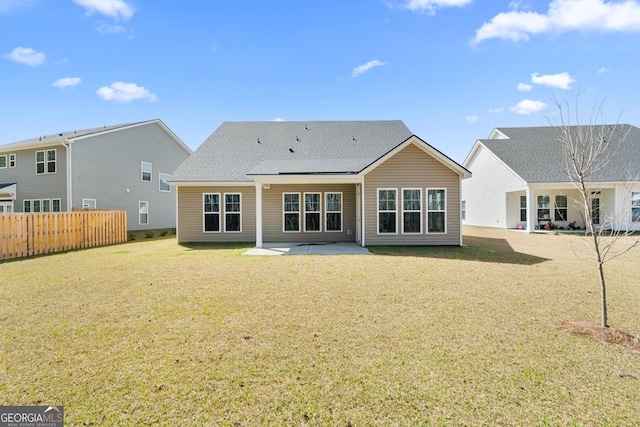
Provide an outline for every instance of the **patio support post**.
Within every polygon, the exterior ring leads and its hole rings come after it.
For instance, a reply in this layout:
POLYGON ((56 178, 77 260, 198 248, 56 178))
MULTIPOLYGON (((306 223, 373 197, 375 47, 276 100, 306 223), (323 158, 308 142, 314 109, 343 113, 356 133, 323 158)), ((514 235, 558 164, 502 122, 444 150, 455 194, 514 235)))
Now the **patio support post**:
POLYGON ((526 192, 526 197, 527 219, 526 228, 528 233, 532 233, 535 229, 535 219, 536 207, 534 207, 534 192, 528 186, 526 192))
POLYGON ((262 237, 262 183, 255 183, 256 197, 256 248, 262 248, 263 244, 262 237))

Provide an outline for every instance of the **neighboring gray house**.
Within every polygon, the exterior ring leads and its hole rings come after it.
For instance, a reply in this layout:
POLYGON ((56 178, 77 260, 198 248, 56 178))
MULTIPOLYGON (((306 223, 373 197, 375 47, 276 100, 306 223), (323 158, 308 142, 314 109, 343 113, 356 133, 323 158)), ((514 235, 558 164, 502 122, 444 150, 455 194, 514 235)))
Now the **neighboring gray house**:
POLYGON ((46 212, 69 211, 73 208, 80 207, 127 211, 128 230, 144 229, 171 228, 176 226, 176 197, 172 188, 167 184, 170 174, 191 154, 191 150, 159 119, 142 122, 73 131, 39 137, 23 141, 0 145, 0 212, 46 212))
POLYGON ((265 242, 318 242, 355 241, 362 245, 461 245, 460 204, 461 181, 471 175, 467 170, 416 136, 400 121, 312 121, 308 122, 224 122, 172 175, 170 183, 177 187, 178 207, 178 242, 225 242, 232 241, 255 242, 259 248, 265 242))
MULTIPOLYGON (((463 224, 481 226, 533 231, 537 229, 543 229, 551 223, 557 227, 567 229, 573 227, 584 229, 586 225, 582 212, 579 193, 564 172, 563 150, 553 127, 529 127, 525 128, 495 128, 488 139, 477 140, 463 165, 473 173, 473 177, 463 182, 463 224)), ((593 221, 596 226, 603 226, 606 218, 616 216, 615 222, 605 226, 625 230, 640 229, 640 128, 628 125, 601 125, 603 129, 594 128, 597 136, 600 130, 609 132, 615 128, 611 143, 617 150, 605 169, 590 178, 591 204, 595 213, 593 221)), ((584 127, 573 126, 571 132, 585 131, 584 127)))

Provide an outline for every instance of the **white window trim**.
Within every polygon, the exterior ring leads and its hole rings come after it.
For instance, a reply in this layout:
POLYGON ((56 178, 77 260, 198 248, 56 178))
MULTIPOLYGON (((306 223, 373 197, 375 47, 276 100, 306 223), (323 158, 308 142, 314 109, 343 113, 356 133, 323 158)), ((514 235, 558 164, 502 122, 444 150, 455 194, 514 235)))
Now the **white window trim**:
POLYGON ((639 198, 640 196, 640 191, 631 191, 631 195, 629 203, 630 203, 629 218, 630 225, 631 224, 635 224, 640 223, 640 215, 638 216, 638 220, 634 221, 633 218, 633 210, 636 209, 640 210, 640 206, 634 206, 634 199, 633 201, 634 194, 637 194, 639 198))
POLYGON ((165 182, 169 180, 170 178, 170 174, 163 173, 159 173, 159 180, 158 178, 159 184, 159 191, 162 192, 170 193, 171 191, 171 186, 167 184, 168 190, 163 190, 162 187, 163 179, 162 181, 162 176, 166 176, 165 182))
POLYGON ((14 168, 16 167, 17 159, 16 154, 14 153, 10 154, 9 155, 8 164, 9 168, 14 168))
POLYGON ((301 214, 302 208, 301 210, 301 205, 303 202, 300 192, 282 192, 282 229, 283 233, 300 233, 302 229, 301 225, 302 221, 301 214), (285 211, 285 195, 289 195, 292 194, 298 194, 298 211, 285 211), (285 216, 288 212, 289 214, 293 213, 297 213, 298 217, 298 230, 286 230, 286 221, 285 216))
POLYGON ((51 212, 60 212, 62 211, 62 207, 61 200, 60 198, 53 198, 55 199, 51 199, 51 212), (58 210, 54 210, 54 202, 57 201, 59 209, 58 210))
POLYGON ((202 227, 203 233, 221 233, 223 228, 222 223, 222 219, 223 219, 222 215, 223 207, 222 202, 221 193, 215 193, 207 192, 202 194, 202 214, 203 212, 202 221, 202 227), (218 195, 218 208, 219 208, 218 212, 205 212, 205 195, 218 195), (219 228, 217 231, 213 230, 206 230, 205 227, 206 222, 205 219, 206 215, 214 215, 217 214, 219 218, 218 225, 219 223, 219 228))
POLYGON ((556 222, 560 221, 563 222, 568 222, 568 215, 569 199, 567 195, 565 194, 554 194, 553 199, 554 208, 553 211, 553 221, 556 222), (557 220, 556 217, 556 211, 559 209, 564 209, 566 212, 565 218, 562 220, 557 220), (564 207, 558 207, 557 202, 557 198, 559 197, 565 197, 566 201, 566 206, 564 207))
POLYGON ((536 198, 536 216, 537 222, 542 221, 552 221, 554 209, 551 207, 553 206, 551 196, 550 194, 538 194, 536 198), (539 198, 549 197, 549 207, 547 208, 541 208, 539 202, 539 198), (549 212, 549 218, 546 218, 540 217, 539 211, 541 210, 548 210, 549 212))
POLYGON ((426 229, 426 234, 437 234, 442 235, 447 234, 448 227, 447 214, 447 207, 448 197, 446 188, 426 188, 426 201, 425 205, 426 215, 425 221, 426 229), (444 231, 440 232, 429 232, 429 227, 428 223, 429 219, 429 212, 444 212, 444 231), (444 191, 444 210, 429 210, 429 201, 428 197, 429 191, 444 191))
POLYGON ((461 213, 460 211, 461 220, 466 220, 466 200, 461 200, 461 213))
POLYGON ((149 225, 150 221, 149 220, 149 214, 150 216, 149 209, 149 205, 148 201, 139 201, 138 215, 139 225, 149 225), (141 208, 143 203, 146 204, 146 213, 147 217, 146 219, 146 223, 142 223, 141 220, 141 213, 142 215, 141 208))
POLYGON ((38 213, 42 212, 42 203, 41 199, 31 199, 31 212, 38 213), (36 212, 35 207, 35 203, 38 202, 38 209, 36 212))
POLYGON ((343 209, 344 197, 342 192, 330 192, 332 191, 324 193, 325 210, 324 214, 325 224, 325 232, 332 233, 339 233, 343 231, 343 217, 344 219, 343 209), (339 230, 328 230, 327 226, 328 222, 326 217, 330 214, 334 214, 339 212, 340 216, 340 226, 339 230), (326 208, 330 205, 327 201, 327 196, 333 194, 340 194, 340 211, 330 211, 326 208))
POLYGON ((82 201, 82 208, 92 209, 96 209, 97 207, 97 200, 95 199, 83 198, 82 201), (93 207, 87 205, 91 204, 92 203, 93 203, 93 207))
POLYGON ((398 235, 398 188, 377 188, 376 191, 376 233, 379 235, 398 235), (381 233, 379 225, 380 213, 383 212, 395 212, 395 232, 391 233, 381 233), (395 200, 395 205, 396 209, 393 211, 390 210, 380 211, 380 191, 394 191, 396 195, 395 200))
POLYGON ((47 213, 52 212, 52 204, 51 199, 42 199, 41 202, 41 212, 43 212, 47 213), (48 210, 45 210, 45 202, 48 202, 48 210))
POLYGON ((9 166, 9 162, 8 157, 5 153, 5 155, 0 155, 0 158, 4 158, 5 159, 4 162, 5 165, 4 166, 0 166, 0 169, 5 169, 9 166))
POLYGON ((33 206, 32 199, 24 199, 23 201, 22 212, 24 213, 28 212, 25 210, 25 206, 28 201, 29 204, 29 209, 28 213, 33 212, 33 206))
POLYGON ((323 192, 304 192, 303 195, 303 202, 302 200, 303 208, 303 216, 304 232, 313 233, 321 233, 323 229, 322 225, 323 223, 322 219, 323 213, 323 205, 322 201, 323 197, 323 192), (306 194, 315 194, 319 195, 319 211, 311 211, 308 213, 317 213, 319 220, 319 230, 307 230, 307 225, 306 216, 307 212, 306 207, 306 194))
POLYGON ((143 182, 152 182, 152 176, 153 172, 152 163, 143 161, 141 161, 141 175, 140 175, 142 183, 143 182), (149 165, 149 180, 145 180, 144 177, 144 164, 149 165))
POLYGON ((406 188, 402 188, 401 191, 402 195, 401 200, 402 211, 401 224, 401 234, 416 235, 423 233, 422 225, 423 225, 422 221, 422 217, 423 209, 422 210, 423 202, 423 197, 422 188, 414 187, 410 187, 406 188), (419 191, 420 195, 420 210, 416 211, 417 210, 410 210, 404 211, 404 190, 415 190, 419 191), (404 212, 419 212, 420 214, 419 226, 420 230, 417 232, 404 232, 404 212))
POLYGON ((224 193, 223 205, 224 225, 224 233, 242 233, 242 193, 236 192, 231 192, 229 193, 224 193), (226 195, 239 195, 239 208, 240 208, 239 212, 229 212, 229 214, 238 215, 239 219, 240 229, 236 231, 235 230, 229 231, 226 228, 227 223, 226 220, 227 211, 226 213, 226 195))

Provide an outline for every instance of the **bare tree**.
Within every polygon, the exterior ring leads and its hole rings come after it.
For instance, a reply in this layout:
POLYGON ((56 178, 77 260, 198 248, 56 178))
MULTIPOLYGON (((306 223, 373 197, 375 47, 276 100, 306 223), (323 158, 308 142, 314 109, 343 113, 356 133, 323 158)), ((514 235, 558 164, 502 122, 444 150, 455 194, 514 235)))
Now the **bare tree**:
MULTIPOLYGON (((597 268, 601 294, 601 327, 608 327, 607 298, 604 264, 640 245, 640 238, 627 226, 628 212, 623 212, 619 205, 627 206, 631 204, 618 203, 615 210, 608 212, 601 212, 599 206, 593 203, 594 198, 598 197, 599 191, 593 184, 602 176, 618 153, 620 148, 626 141, 631 127, 619 123, 620 115, 614 124, 603 123, 603 101, 593 107, 584 119, 579 114, 578 96, 573 106, 568 102, 560 103, 556 97, 552 99, 559 112, 555 117, 546 116, 547 120, 554 129, 557 139, 562 146, 564 165, 564 172, 580 194, 577 203, 585 221, 585 240, 597 268), (597 226, 594 218, 599 219, 597 226)), ((631 186, 627 184, 626 195, 631 197, 631 186)), ((626 182, 638 181, 629 175, 626 182)))

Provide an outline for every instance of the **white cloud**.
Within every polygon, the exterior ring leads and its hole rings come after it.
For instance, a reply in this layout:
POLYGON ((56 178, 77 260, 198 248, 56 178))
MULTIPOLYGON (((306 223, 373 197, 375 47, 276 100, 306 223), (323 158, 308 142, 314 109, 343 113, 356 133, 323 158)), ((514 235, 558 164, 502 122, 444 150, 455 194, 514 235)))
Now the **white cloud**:
POLYGON ((608 73, 610 70, 604 67, 600 68, 597 72, 599 74, 601 74, 608 73))
POLYGON ((490 22, 484 24, 477 30, 472 43, 476 44, 488 39, 497 38, 514 41, 529 40, 530 36, 546 33, 559 33, 571 31, 635 32, 640 30, 640 5, 637 0, 610 1, 600 0, 552 0, 548 10, 545 14, 535 12, 514 10, 497 14, 490 22))
POLYGON ((38 52, 31 48, 17 47, 10 53, 3 56, 12 61, 30 66, 38 66, 44 64, 46 61, 46 57, 44 53, 38 52))
POLYGON ((472 2, 474 0, 405 0, 404 7, 413 11, 425 11, 431 14, 435 13, 436 8, 449 7, 461 7, 466 5, 472 2))
POLYGON ((532 90, 533 88, 533 86, 529 84, 521 83, 519 83, 517 87, 518 90, 521 91, 527 92, 532 90))
POLYGON ((386 65, 387 64, 376 59, 368 62, 355 68, 352 73, 352 77, 356 77, 361 74, 375 67, 382 66, 386 65))
POLYGON ((117 19, 122 19, 126 20, 131 18, 135 12, 134 8, 122 0, 74 0, 75 3, 85 8, 88 15, 95 13, 97 13, 117 19))
POLYGON ((504 107, 496 107, 498 108, 493 108, 488 110, 488 112, 494 114, 498 113, 502 113, 504 111, 504 107))
POLYGON ((62 88, 76 86, 80 84, 81 84, 81 78, 77 77, 65 77, 67 78, 63 78, 59 79, 52 84, 53 87, 57 87, 62 88))
POLYGON ((286 121, 282 118, 279 117, 272 120, 275 122, 282 122, 286 121))
POLYGON ((147 99, 151 102, 158 101, 157 97, 147 89, 133 83, 117 82, 113 82, 109 87, 105 86, 97 90, 98 95, 105 100, 118 102, 127 103, 140 99, 147 99))
POLYGON ((546 104, 540 101, 535 101, 526 99, 521 101, 513 107, 510 108, 510 110, 518 114, 526 115, 532 113, 541 111, 542 109, 546 108, 546 104))
POLYGON ((465 121, 472 123, 474 123, 478 121, 479 119, 480 118, 476 115, 465 116, 465 121))
POLYGON ((531 74, 532 79, 532 83, 537 84, 568 90, 571 89, 570 84, 575 82, 575 79, 572 78, 569 73, 565 72, 559 74, 549 75, 542 75, 540 76, 536 73, 531 74))

